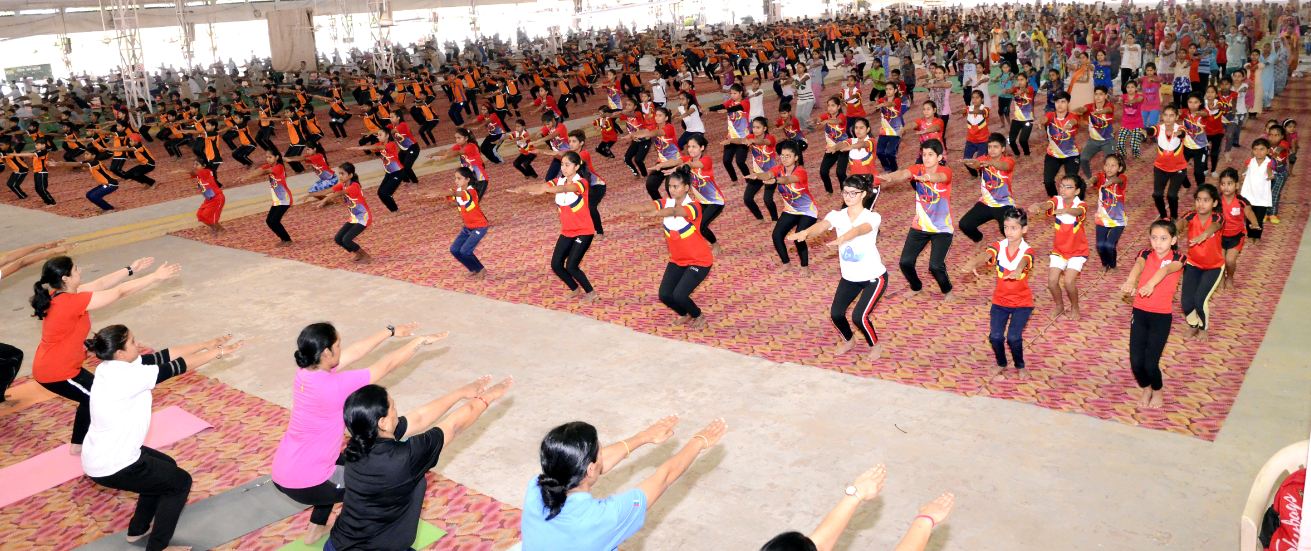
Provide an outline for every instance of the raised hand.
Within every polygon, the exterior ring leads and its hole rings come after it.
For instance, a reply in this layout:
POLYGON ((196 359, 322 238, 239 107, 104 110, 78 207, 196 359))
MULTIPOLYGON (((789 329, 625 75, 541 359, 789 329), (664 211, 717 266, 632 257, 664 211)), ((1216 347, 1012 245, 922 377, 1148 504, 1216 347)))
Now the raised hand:
MULTIPOLYGON (((181 269, 179 265, 173 263, 165 262, 158 267, 153 274, 158 280, 166 280, 174 277, 179 273, 181 269)), ((149 260, 153 263, 153 258, 149 260)), ((149 263, 146 264, 148 267, 149 263)))
POLYGON ((857 490, 857 495, 862 502, 869 501, 876 497, 880 492, 884 485, 886 477, 886 468, 882 463, 873 467, 858 477, 852 484, 857 490))
POLYGON ((150 267, 154 262, 154 257, 143 257, 135 260, 130 264, 131 270, 135 273, 140 272, 150 267))
POLYGON ((928 516, 933 519, 935 526, 944 522, 948 517, 954 505, 954 494, 951 492, 945 492, 936 498, 920 507, 919 514, 928 516))
POLYGON ((693 438, 704 440, 703 450, 714 446, 723 436, 726 432, 727 428, 725 421, 721 418, 717 418, 695 434, 693 438))
POLYGON ((643 436, 646 436, 652 444, 658 444, 664 442, 673 435, 673 430, 677 426, 679 419, 677 415, 670 415, 657 421, 643 431, 643 436))

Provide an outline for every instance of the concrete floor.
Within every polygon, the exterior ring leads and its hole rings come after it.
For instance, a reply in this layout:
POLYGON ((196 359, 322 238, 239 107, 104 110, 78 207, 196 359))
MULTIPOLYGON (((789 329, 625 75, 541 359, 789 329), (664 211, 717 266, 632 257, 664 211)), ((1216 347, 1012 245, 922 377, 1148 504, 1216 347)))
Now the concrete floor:
MULTIPOLYGON (((183 265, 181 278, 95 314, 94 327, 125 322, 146 343, 165 347, 230 331, 250 344, 240 358, 205 368, 206 374, 281 405, 289 406, 294 338, 303 324, 333 320, 349 341, 392 322, 419 321, 425 330, 450 330, 450 338, 386 379, 403 411, 484 373, 515 376, 513 395, 452 446, 438 467, 446 476, 508 503, 521 506, 525 484, 537 471, 536 444, 549 427, 578 418, 599 426, 605 441, 624 437, 663 415, 677 412, 684 420, 675 438, 657 449, 645 449, 604 479, 597 491, 607 494, 635 484, 712 417, 725 416, 731 431, 652 511, 645 529, 626 549, 724 548, 755 549, 773 534, 788 529, 811 530, 854 476, 875 463, 887 463, 890 478, 882 497, 861 510, 845 537, 848 549, 890 549, 922 503, 946 489, 957 493, 957 511, 935 537, 934 550, 1082 549, 1233 549, 1237 540, 1239 515, 1252 477, 1270 453, 1309 434, 1311 372, 1295 313, 1311 310, 1311 240, 1305 237, 1288 286, 1237 403, 1215 443, 990 398, 971 398, 760 359, 643 334, 588 318, 303 264, 166 237, 78 256, 89 278, 144 254, 183 265), (578 337, 565 347, 541 328, 567 328, 578 337)), ((38 326, 25 305, 34 271, 25 271, 0 287, 0 340, 31 350, 38 339, 38 326)), ((3 206, 11 224, 36 223, 41 213, 3 206)), ((81 228, 59 223, 50 232, 67 235, 81 228)))

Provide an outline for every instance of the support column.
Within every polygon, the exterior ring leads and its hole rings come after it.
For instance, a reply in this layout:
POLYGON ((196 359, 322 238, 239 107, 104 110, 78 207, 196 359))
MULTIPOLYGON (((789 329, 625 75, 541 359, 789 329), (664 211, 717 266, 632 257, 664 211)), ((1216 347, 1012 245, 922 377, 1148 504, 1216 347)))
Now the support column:
POLYGON ((135 108, 142 99, 148 108, 153 112, 153 106, 144 65, 144 57, 140 34, 139 16, 140 4, 139 0, 111 0, 106 7, 120 54, 120 71, 125 97, 131 107, 130 111, 134 124, 141 124, 140 116, 135 108))
POLYGON ((374 50, 373 57, 376 75, 385 71, 388 75, 393 75, 395 71, 393 52, 390 40, 390 28, 394 23, 391 7, 390 0, 369 0, 370 14, 370 22, 374 40, 374 50))
POLYGON ((179 38, 181 51, 183 55, 186 70, 194 69, 194 53, 193 49, 194 37, 194 26, 188 21, 186 4, 184 0, 176 0, 175 7, 177 23, 180 30, 180 34, 179 38))

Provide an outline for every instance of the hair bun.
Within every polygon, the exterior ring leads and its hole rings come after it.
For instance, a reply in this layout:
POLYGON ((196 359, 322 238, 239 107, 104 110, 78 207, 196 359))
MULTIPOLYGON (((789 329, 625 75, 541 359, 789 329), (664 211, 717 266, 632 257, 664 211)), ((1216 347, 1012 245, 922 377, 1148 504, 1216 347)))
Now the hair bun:
POLYGON ((549 475, 541 474, 538 478, 538 483, 540 487, 548 491, 558 491, 563 490, 564 484, 549 475))
POLYGON ((84 346, 86 350, 93 351, 96 346, 96 339, 92 338, 84 340, 84 346))
POLYGON ((294 351, 294 359, 296 363, 299 367, 308 367, 313 362, 308 362, 305 357, 300 350, 294 351))

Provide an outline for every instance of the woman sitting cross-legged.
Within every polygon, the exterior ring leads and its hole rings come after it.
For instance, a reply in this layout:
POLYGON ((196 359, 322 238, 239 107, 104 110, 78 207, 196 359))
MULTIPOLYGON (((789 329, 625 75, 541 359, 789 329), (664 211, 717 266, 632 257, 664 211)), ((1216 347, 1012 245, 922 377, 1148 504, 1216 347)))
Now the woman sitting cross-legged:
POLYGON ((132 332, 124 325, 111 325, 100 330, 86 341, 86 348, 102 361, 96 369, 96 381, 90 392, 90 424, 80 457, 83 470, 96 484, 109 488, 136 493, 140 496, 127 530, 127 541, 133 542, 149 537, 146 547, 150 551, 191 549, 169 545, 192 484, 191 476, 169 456, 144 445, 152 417, 153 389, 158 383, 227 356, 241 348, 242 342, 229 343, 230 335, 198 343, 162 350, 143 356, 132 332))
POLYGON ((527 488, 521 526, 524 551, 612 551, 642 528, 648 508, 685 472, 701 452, 715 445, 726 432, 726 426, 722 418, 712 421, 635 488, 606 498, 596 498, 589 492, 599 478, 629 456, 634 448, 647 444, 657 444, 669 439, 678 420, 675 415, 659 421, 636 435, 602 448, 595 427, 584 422, 570 422, 552 429, 541 443, 540 460, 543 472, 532 481, 527 488))
POLYGON ((464 396, 465 387, 400 416, 386 389, 377 385, 367 385, 352 393, 344 404, 344 418, 350 437, 344 453, 346 490, 341 513, 333 527, 324 551, 364 549, 381 551, 408 550, 415 539, 427 485, 425 474, 437 464, 441 451, 460 433, 470 426, 496 401, 504 395, 514 382, 510 377, 488 388, 489 377, 475 381, 478 390, 462 407, 447 415, 447 411, 464 396))

